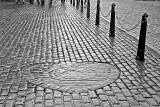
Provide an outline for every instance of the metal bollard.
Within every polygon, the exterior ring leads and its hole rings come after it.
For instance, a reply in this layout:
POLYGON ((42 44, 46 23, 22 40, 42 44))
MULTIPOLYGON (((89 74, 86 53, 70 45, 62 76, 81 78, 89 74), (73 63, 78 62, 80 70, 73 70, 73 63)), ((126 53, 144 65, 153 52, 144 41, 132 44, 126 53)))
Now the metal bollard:
POLYGON ((81 0, 81 11, 83 14, 83 0, 81 0))
POLYGON ((142 16, 140 33, 139 40, 137 53, 136 60, 143 61, 145 60, 144 56, 145 48, 146 34, 147 28, 147 20, 148 14, 146 13, 145 12, 143 16, 142 16))
POLYGON ((110 25, 110 29, 109 36, 111 37, 115 37, 115 6, 116 6, 113 2, 111 9, 111 14, 110 25))
POLYGON ((75 6, 75 0, 73 0, 73 6, 75 6))
POLYGON ((52 0, 49 0, 49 7, 52 7, 52 0))
POLYGON ((96 23, 94 24, 99 25, 100 15, 100 0, 97 0, 97 5, 96 18, 96 23))
POLYGON ((90 0, 88 0, 87 3, 87 18, 90 18, 90 0))
POLYGON ((79 0, 76 0, 76 7, 78 10, 79 4, 79 0))
POLYGON ((33 0, 29 0, 30 4, 33 4, 33 0))
POLYGON ((39 0, 37 0, 37 3, 40 4, 39 0))
POLYGON ((70 4, 72 4, 72 0, 70 0, 70 4))
POLYGON ((41 6, 44 6, 44 0, 41 0, 41 6))

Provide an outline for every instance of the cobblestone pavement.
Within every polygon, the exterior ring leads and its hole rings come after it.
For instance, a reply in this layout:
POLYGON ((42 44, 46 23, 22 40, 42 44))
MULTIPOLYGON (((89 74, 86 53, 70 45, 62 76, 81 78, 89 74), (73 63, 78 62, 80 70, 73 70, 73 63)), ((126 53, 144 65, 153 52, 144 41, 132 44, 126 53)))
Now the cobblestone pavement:
MULTIPOLYGON (((135 37, 139 37, 140 28, 140 24, 138 24, 141 19, 141 16, 145 13, 147 13, 149 15, 148 20, 147 37, 147 43, 153 46, 154 47, 160 52, 160 15, 160 2, 158 1, 152 1, 134 0, 100 0, 101 5, 101 9, 104 16, 106 16, 109 12, 111 8, 111 4, 114 3, 116 4, 115 11, 116 9, 116 25, 120 26, 119 27, 124 29, 130 33, 135 37), (135 29, 131 30, 136 24, 137 26, 135 29)), ((92 0, 91 5, 92 8, 96 7, 96 4, 97 0, 92 0)), ((104 17, 108 20, 110 20, 110 17, 104 17)), ((94 12, 96 11, 95 9, 94 12)))
POLYGON ((144 63, 136 61, 135 59, 138 41, 130 35, 118 28, 116 28, 116 38, 109 38, 108 34, 109 30, 109 23, 103 19, 100 20, 100 26, 95 26, 95 14, 92 12, 90 20, 86 20, 86 10, 84 9, 83 13, 68 3, 67 2, 64 6, 59 3, 51 8, 45 8, 35 5, 20 5, 17 9, 13 3, 13 8, 6 9, 9 7, 5 7, 3 14, 0 18, 0 90, 0 107, 54 107, 125 107, 160 107, 160 58, 158 54, 154 53, 151 49, 146 46, 145 59, 146 59, 144 63), (78 93, 68 93, 61 91, 40 87, 26 81, 21 74, 20 69, 21 67, 29 64, 33 65, 38 64, 52 63, 57 64, 67 62, 109 62, 117 67, 117 68, 121 73, 118 79, 113 83, 93 91, 78 93))

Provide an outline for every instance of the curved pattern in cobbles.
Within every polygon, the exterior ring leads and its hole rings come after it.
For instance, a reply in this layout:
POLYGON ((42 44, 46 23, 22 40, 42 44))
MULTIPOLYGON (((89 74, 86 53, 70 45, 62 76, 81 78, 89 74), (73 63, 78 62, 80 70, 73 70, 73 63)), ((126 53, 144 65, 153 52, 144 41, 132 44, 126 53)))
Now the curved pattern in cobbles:
POLYGON ((54 89, 61 91, 72 93, 77 93, 86 92, 90 90, 94 90, 102 87, 115 81, 118 77, 120 73, 115 66, 105 63, 85 62, 87 63, 70 63, 50 64, 37 64, 32 66, 24 67, 21 71, 24 77, 25 78, 30 82, 34 84, 39 85, 43 87, 54 89))

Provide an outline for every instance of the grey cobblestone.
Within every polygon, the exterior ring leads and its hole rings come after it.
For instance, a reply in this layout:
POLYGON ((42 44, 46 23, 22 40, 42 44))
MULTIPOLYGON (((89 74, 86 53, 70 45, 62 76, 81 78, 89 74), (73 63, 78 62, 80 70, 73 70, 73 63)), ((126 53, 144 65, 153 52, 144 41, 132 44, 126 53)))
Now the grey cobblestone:
MULTIPOLYGON (((0 4, 0 14, 4 14, 0 19, 0 106, 27 107, 35 106, 36 107, 52 106, 59 107, 120 107, 141 107, 160 106, 159 99, 160 95, 159 72, 160 61, 158 56, 147 47, 146 46, 146 62, 140 66, 135 60, 136 50, 138 41, 133 38, 128 34, 117 28, 116 29, 116 38, 113 40, 108 37, 109 27, 109 23, 102 19, 100 19, 100 26, 98 27, 94 26, 95 20, 95 14, 91 12, 91 17, 89 21, 85 18, 86 8, 84 8, 84 14, 79 14, 81 13, 70 5, 68 0, 64 7, 59 4, 55 7, 51 8, 45 8, 34 5, 26 5, 18 7, 12 4, 6 9, 0 4), (72 94, 46 88, 43 88, 27 82, 20 73, 19 69, 27 64, 44 63, 56 63, 54 64, 65 62, 90 62, 109 62, 117 67, 121 72, 120 76, 115 82, 94 91, 89 91, 88 93, 72 94)), ((111 2, 111 0, 107 1, 102 0, 102 2, 111 2)), ((90 3, 95 4, 94 0, 90 3)))
POLYGON ((38 96, 36 97, 35 98, 35 103, 43 103, 43 96, 38 96))
POLYGON ((38 107, 43 107, 43 104, 41 103, 37 103, 33 106, 38 107))
POLYGON ((54 104, 53 100, 47 100, 46 98, 45 102, 44 102, 46 107, 49 107, 54 105, 54 104))
POLYGON ((91 101, 90 102, 89 96, 82 96, 82 101, 85 103, 90 103, 91 101))

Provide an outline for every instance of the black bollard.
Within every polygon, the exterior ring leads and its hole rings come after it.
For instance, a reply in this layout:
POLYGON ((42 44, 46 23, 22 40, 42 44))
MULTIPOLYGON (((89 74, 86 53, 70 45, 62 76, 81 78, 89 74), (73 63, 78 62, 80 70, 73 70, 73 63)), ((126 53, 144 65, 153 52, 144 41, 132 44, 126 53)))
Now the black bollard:
POLYGON ((66 2, 63 0, 61 0, 61 3, 64 4, 66 2))
POLYGON ((49 0, 49 7, 52 7, 52 0, 49 0))
POLYGON ((40 4, 39 0, 37 0, 37 3, 40 4))
POLYGON ((90 18, 90 0, 88 0, 87 3, 87 18, 90 18))
POLYGON ((76 0, 76 7, 78 10, 79 6, 79 0, 76 0))
POLYGON ((30 4, 32 4, 32 0, 29 0, 30 4))
POLYGON ((41 6, 44 6, 44 0, 41 0, 41 6))
POLYGON ((115 37, 115 6, 116 6, 113 2, 111 9, 111 14, 110 25, 110 29, 109 36, 111 37, 115 37))
POLYGON ((75 6, 75 0, 73 0, 73 6, 75 6))
POLYGON ((21 4, 24 5, 24 0, 21 0, 21 4))
POLYGON ((143 13, 145 14, 142 16, 140 33, 139 40, 137 53, 136 60, 143 61, 145 60, 144 56, 145 48, 146 34, 147 28, 147 17, 148 17, 147 13, 143 13))
POLYGON ((96 18, 96 23, 94 24, 99 25, 100 15, 100 0, 97 0, 97 5, 96 18))
POLYGON ((52 6, 52 0, 51 0, 50 4, 51 2, 50 6, 52 6))
POLYGON ((31 4, 34 4, 34 0, 31 0, 31 4))
POLYGON ((81 0, 81 11, 83 14, 83 0, 81 0))
POLYGON ((72 0, 70 0, 70 4, 72 4, 72 0))

